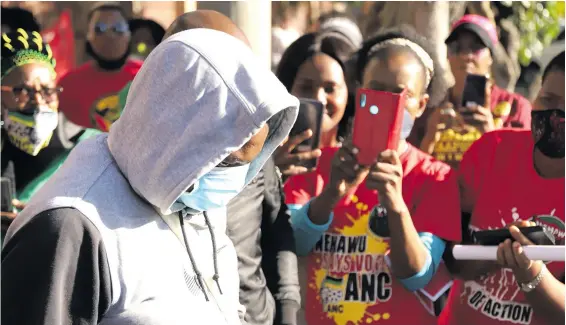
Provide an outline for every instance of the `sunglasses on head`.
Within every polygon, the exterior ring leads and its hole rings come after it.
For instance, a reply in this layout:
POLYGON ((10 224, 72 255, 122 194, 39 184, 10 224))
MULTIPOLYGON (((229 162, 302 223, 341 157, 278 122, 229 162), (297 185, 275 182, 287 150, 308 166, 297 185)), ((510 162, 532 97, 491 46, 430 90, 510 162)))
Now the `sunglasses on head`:
POLYGON ((94 25, 94 30, 96 34, 103 34, 109 32, 107 31, 111 31, 114 33, 119 34, 123 34, 129 31, 129 27, 127 23, 123 22, 118 23, 111 25, 113 24, 108 24, 101 22, 99 22, 94 25))

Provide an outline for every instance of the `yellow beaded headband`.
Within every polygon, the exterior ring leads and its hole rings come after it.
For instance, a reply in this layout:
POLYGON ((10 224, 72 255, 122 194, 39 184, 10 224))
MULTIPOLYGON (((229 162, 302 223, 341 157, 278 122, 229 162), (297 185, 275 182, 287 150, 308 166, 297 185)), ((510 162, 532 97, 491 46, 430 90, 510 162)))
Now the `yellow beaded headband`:
POLYGON ((2 49, 1 72, 1 78, 3 78, 15 68, 31 63, 45 63, 50 69, 54 77, 56 76, 55 67, 56 61, 53 57, 52 51, 49 45, 44 43, 40 34, 35 31, 29 33, 20 28, 14 33, 2 34, 2 49))

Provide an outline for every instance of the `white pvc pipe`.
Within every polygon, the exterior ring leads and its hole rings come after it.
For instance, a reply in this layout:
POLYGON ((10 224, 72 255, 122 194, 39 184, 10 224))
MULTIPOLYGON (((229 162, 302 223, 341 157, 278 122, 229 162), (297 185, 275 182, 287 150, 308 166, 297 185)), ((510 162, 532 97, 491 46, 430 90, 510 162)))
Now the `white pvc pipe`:
MULTIPOLYGON (((498 246, 460 245, 455 245, 453 249, 453 255, 455 259, 462 260, 488 260, 493 261, 497 260, 497 252, 498 246)), ((555 261, 566 261, 566 253, 565 246, 556 246, 523 246, 525 254, 528 258, 532 260, 555 261)))

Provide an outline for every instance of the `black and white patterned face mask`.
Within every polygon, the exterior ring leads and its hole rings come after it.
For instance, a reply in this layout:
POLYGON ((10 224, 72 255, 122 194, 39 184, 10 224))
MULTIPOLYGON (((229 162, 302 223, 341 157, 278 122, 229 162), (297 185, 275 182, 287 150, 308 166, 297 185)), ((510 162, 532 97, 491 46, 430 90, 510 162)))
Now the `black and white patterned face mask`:
POLYGON ((532 118, 531 127, 536 147, 546 156, 552 158, 565 158, 565 111, 558 109, 548 109, 550 110, 532 111, 532 118))

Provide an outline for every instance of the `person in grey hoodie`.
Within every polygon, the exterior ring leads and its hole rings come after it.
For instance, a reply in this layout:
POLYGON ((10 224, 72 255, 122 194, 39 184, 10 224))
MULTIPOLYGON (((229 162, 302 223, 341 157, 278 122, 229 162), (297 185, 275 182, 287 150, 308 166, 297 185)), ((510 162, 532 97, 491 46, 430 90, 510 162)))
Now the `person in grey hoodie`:
POLYGON ((101 324, 105 325, 146 324, 240 324, 244 312, 238 300, 239 284, 236 255, 233 245, 226 235, 226 204, 252 180, 275 149, 287 135, 296 118, 299 103, 268 69, 264 68, 248 46, 228 34, 208 29, 192 29, 174 35, 163 42, 150 54, 132 84, 123 115, 112 126, 109 133, 86 140, 76 147, 61 168, 30 201, 8 230, 2 253, 2 324, 101 324))
MULTIPOLYGON (((282 183, 277 171, 272 157, 269 158, 258 174, 227 206, 227 234, 236 249, 240 282, 240 303, 247 309, 244 318, 248 325, 295 325, 297 321, 297 312, 300 306, 300 290, 294 237, 289 215, 282 188, 282 183)), ((197 10, 180 15, 166 31, 164 39, 182 31, 195 28, 210 28, 230 34, 249 45, 249 41, 241 29, 232 21, 221 13, 210 10, 197 10)))

